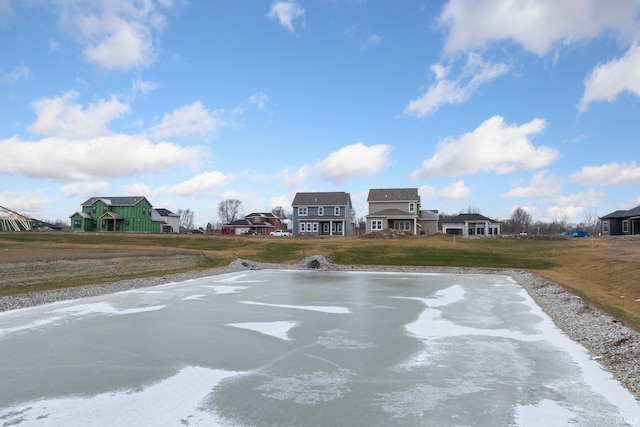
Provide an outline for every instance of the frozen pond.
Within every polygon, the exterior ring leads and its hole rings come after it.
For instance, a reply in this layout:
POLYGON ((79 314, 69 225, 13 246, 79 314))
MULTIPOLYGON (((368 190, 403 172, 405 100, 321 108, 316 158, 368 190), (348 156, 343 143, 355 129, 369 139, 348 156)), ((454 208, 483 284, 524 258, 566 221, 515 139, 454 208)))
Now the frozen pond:
POLYGON ((639 425, 640 403, 583 348, 559 331, 522 288, 509 277, 500 275, 389 273, 356 273, 276 270, 237 273, 0 313, 0 425, 41 426, 141 425, 168 426, 307 426, 330 425, 359 426, 442 426, 639 425))

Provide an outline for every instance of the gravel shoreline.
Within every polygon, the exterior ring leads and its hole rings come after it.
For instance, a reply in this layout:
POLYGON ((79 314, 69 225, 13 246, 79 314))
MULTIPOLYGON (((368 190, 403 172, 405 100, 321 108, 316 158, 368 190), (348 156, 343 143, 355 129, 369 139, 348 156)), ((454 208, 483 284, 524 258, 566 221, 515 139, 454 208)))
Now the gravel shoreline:
POLYGON ((238 259, 225 267, 150 278, 126 280, 96 285, 90 285, 0 298, 0 312, 28 307, 60 301, 101 295, 144 287, 154 286, 196 278, 248 270, 269 269, 310 269, 322 271, 378 271, 401 272, 428 272, 486 274, 498 274, 510 276, 529 293, 536 302, 569 337, 582 345, 592 353, 592 357, 608 368, 640 400, 640 333, 623 325, 615 319, 584 303, 582 299, 556 284, 526 271, 510 270, 487 270, 463 268, 411 267, 346 266, 331 264, 322 256, 311 256, 296 264, 291 265, 260 263, 238 259))

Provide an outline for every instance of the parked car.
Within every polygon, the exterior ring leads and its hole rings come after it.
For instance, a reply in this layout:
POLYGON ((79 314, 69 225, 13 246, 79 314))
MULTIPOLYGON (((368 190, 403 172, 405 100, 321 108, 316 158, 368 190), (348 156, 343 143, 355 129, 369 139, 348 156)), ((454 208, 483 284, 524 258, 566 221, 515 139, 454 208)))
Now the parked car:
POLYGON ((200 228, 196 228, 198 229, 194 229, 190 232, 193 234, 204 234, 204 230, 200 228))
POLYGON ((571 235, 571 237, 575 237, 573 238, 580 237, 587 237, 587 234, 589 234, 585 231, 574 231, 571 235))
POLYGON ((276 230, 272 232, 271 231, 270 236, 276 236, 287 237, 291 236, 291 233, 287 231, 283 230, 276 230))

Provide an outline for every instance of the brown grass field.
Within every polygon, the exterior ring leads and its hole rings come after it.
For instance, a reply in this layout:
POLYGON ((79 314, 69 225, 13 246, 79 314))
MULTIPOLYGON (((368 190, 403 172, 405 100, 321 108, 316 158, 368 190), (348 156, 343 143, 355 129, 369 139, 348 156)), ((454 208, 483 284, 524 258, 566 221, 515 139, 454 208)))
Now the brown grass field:
POLYGON ((353 237, 313 238, 280 238, 192 235, 82 234, 28 232, 24 233, 0 233, 0 297, 43 290, 113 281, 139 277, 149 277, 224 266, 238 257, 259 262, 296 263, 311 255, 323 255, 336 264, 345 264, 428 267, 432 266, 465 267, 493 270, 527 270, 563 286, 592 305, 611 315, 628 326, 640 331, 640 236, 572 239, 550 238, 497 238, 467 239, 445 236, 390 238, 353 237))

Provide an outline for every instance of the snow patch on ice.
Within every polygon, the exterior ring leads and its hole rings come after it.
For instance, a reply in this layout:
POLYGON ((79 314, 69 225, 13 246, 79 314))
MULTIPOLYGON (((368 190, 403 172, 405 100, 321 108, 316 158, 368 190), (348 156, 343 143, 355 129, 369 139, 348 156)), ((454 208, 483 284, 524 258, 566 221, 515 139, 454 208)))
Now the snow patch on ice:
POLYGON ((235 323, 230 324, 228 326, 255 331, 265 335, 269 335, 284 340, 290 340, 288 334, 289 330, 296 326, 298 322, 290 321, 277 321, 275 322, 257 322, 235 323))

